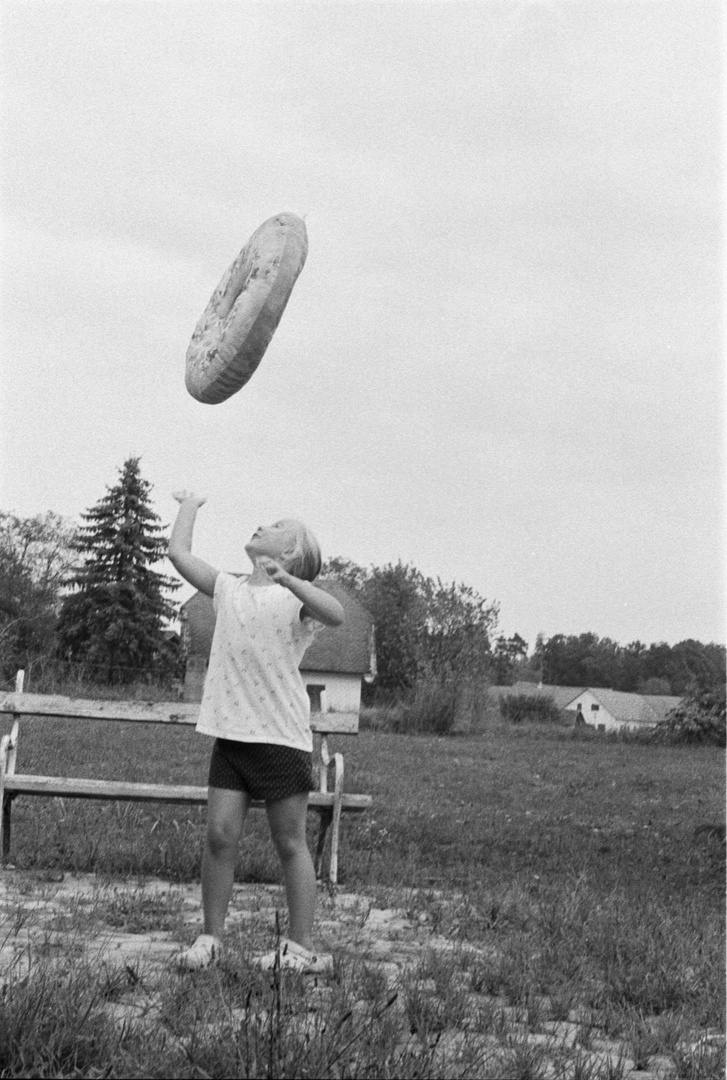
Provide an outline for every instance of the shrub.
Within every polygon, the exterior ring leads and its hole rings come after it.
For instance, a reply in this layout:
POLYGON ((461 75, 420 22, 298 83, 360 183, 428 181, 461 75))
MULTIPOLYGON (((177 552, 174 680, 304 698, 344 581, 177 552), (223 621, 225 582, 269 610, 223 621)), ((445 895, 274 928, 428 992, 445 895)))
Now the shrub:
POLYGON ((456 685, 452 682, 441 684, 432 679, 416 683, 412 700, 401 705, 394 719, 393 730, 400 732, 441 735, 451 733, 454 728, 457 712, 457 699, 458 695, 456 685))
POLYGON ((487 689, 480 680, 453 677, 444 681, 431 677, 418 679, 411 694, 401 700, 387 712, 389 730, 401 733, 440 735, 471 732, 478 727, 486 706, 487 689))
MULTIPOLYGON (((127 682, 110 685, 104 679, 105 672, 91 664, 68 662, 44 655, 28 659, 25 666, 24 691, 28 693, 58 695, 93 699, 175 701, 181 699, 183 690, 182 680, 146 672, 127 672, 127 682)), ((15 678, 3 680, 0 689, 14 690, 15 678)))
POLYGON ((530 722, 562 723, 561 711, 556 705, 552 696, 525 694, 510 695, 502 698, 500 702, 500 710, 503 718, 513 723, 530 722))
POLYGON ((720 690, 696 690, 691 693, 653 729, 653 738, 656 742, 676 744, 704 744, 726 747, 726 730, 725 690, 723 686, 720 690))
POLYGON ((361 731, 396 731, 400 729, 402 710, 400 705, 391 705, 389 706, 382 706, 362 707, 360 711, 360 721, 359 726, 361 731))

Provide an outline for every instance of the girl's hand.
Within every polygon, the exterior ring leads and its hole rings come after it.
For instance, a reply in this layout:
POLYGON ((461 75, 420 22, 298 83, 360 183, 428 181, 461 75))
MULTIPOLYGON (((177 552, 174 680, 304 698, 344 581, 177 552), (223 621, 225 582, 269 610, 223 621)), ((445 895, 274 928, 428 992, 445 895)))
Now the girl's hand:
POLYGON ((280 585, 285 586, 290 576, 276 561, 267 556, 261 556, 255 561, 273 581, 280 585))
POLYGON ((180 504, 186 501, 191 501, 198 507, 202 506, 206 501, 207 497, 198 495, 192 492, 185 490, 181 490, 173 492, 173 498, 177 500, 180 504))

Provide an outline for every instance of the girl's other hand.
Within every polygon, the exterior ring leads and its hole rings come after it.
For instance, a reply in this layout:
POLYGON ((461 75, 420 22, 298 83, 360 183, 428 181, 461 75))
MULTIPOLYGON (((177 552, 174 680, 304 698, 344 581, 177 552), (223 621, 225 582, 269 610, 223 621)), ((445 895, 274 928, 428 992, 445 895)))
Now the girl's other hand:
POLYGON ((267 556, 261 556, 257 558, 256 562, 274 582, 283 586, 290 575, 274 560, 267 556))
POLYGON ((188 490, 181 490, 173 492, 173 498, 177 500, 180 504, 186 501, 192 501, 198 507, 202 506, 206 501, 207 497, 198 495, 188 490))

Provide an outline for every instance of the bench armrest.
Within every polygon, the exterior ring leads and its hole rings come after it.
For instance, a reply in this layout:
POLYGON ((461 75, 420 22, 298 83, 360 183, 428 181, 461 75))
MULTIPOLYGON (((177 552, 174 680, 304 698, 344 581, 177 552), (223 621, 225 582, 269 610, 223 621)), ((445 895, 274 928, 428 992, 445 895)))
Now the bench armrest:
POLYGON ((16 765, 19 730, 19 723, 17 719, 13 723, 10 733, 5 735, 0 742, 0 767, 3 776, 9 776, 14 774, 16 765))
POLYGON ((334 768, 334 791, 342 790, 344 765, 343 760, 343 754, 339 752, 333 754, 329 753, 327 734, 321 735, 318 766, 318 790, 322 793, 328 792, 328 770, 332 764, 334 768))

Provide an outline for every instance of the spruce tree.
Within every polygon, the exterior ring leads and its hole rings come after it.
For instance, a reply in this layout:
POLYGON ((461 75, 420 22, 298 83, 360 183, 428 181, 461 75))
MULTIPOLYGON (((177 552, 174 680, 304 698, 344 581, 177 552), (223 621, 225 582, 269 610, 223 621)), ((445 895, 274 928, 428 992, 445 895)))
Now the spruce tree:
POLYGON ((76 588, 63 602, 58 624, 58 648, 62 658, 88 664, 96 680, 110 683, 127 682, 144 675, 167 677, 173 674, 179 656, 165 633, 165 621, 175 616, 176 606, 165 594, 178 588, 181 583, 151 568, 166 556, 167 542, 159 517, 150 507, 151 485, 140 476, 139 458, 128 458, 120 471, 119 480, 98 503, 81 516, 85 523, 79 529, 73 546, 82 557, 68 583, 76 588))

